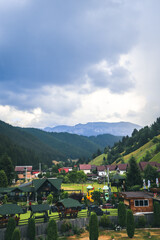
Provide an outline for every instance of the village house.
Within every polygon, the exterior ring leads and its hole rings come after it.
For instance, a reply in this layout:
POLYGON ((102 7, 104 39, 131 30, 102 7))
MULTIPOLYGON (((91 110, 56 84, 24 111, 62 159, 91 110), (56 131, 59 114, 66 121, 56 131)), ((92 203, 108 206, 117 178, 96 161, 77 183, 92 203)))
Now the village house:
POLYGON ((34 176, 36 175, 32 174, 32 166, 15 166, 15 171, 17 174, 19 180, 30 180, 34 178, 36 177, 34 176))
POLYGON ((106 168, 103 164, 102 166, 97 166, 97 175, 100 177, 106 177, 107 173, 106 175, 106 168))
POLYGON ((154 194, 149 192, 139 191, 135 192, 122 192, 119 194, 122 199, 124 200, 124 204, 128 207, 134 212, 132 213, 144 213, 153 212, 153 200, 154 194))
POLYGON ((83 173, 87 174, 91 173, 91 165, 89 164, 80 164, 79 166, 79 170, 85 172, 83 173))
POLYGON ((69 171, 72 171, 72 167, 61 167, 63 168, 59 168, 58 171, 60 174, 63 170, 65 173, 71 172, 69 171))
POLYGON ((129 164, 118 164, 116 170, 119 174, 123 174, 126 173, 128 165, 129 164))
POLYGON ((154 162, 140 162, 139 165, 140 170, 143 171, 144 171, 145 167, 148 165, 153 166, 151 167, 156 167, 158 171, 160 168, 160 163, 154 162))

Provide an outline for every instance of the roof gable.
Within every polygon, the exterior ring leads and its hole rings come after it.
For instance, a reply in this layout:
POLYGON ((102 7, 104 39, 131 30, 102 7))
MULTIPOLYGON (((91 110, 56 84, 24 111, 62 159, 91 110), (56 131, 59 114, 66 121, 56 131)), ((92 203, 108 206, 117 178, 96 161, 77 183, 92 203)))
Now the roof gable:
POLYGON ((89 164, 80 164, 79 167, 80 170, 91 170, 91 165, 89 164))

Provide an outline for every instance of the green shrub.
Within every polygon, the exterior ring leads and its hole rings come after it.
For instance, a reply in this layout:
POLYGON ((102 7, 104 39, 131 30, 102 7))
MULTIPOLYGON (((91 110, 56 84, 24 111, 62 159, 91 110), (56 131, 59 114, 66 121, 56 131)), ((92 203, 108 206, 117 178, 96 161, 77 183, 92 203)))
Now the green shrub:
POLYGON ((146 224, 146 220, 145 216, 139 216, 138 221, 138 227, 140 228, 144 228, 146 224))
POLYGON ((83 228, 79 228, 76 226, 74 226, 73 229, 73 234, 79 235, 78 236, 84 232, 84 229, 83 228))
POLYGON ((160 206, 159 202, 155 202, 154 205, 154 225, 155 227, 159 227, 160 225, 160 206))
POLYGON ((29 239, 30 240, 35 240, 35 219, 34 218, 30 218, 28 222, 27 235, 29 239))
POLYGON ((89 239, 92 240, 98 240, 99 233, 98 224, 98 219, 96 213, 92 212, 89 220, 89 239))
POLYGON ((132 212, 129 208, 129 210, 127 210, 127 233, 129 238, 132 238, 134 235, 135 228, 134 217, 132 212))
POLYGON ((5 240, 11 240, 12 236, 13 233, 15 228, 16 228, 16 222, 14 218, 9 218, 6 231, 5 234, 5 240))
POLYGON ((15 228, 13 234, 12 233, 12 238, 10 239, 15 240, 20 240, 20 230, 17 228, 15 228))
POLYGON ((64 220, 62 224, 60 229, 62 233, 64 233, 72 229, 72 226, 69 220, 64 220))
POLYGON ((110 227, 111 226, 111 222, 109 217, 105 214, 100 218, 99 225, 100 226, 104 228, 110 227))
POLYGON ((141 185, 135 185, 131 187, 130 186, 130 191, 139 191, 141 189, 141 185))
POLYGON ((118 222, 119 224, 122 228, 126 226, 126 208, 124 203, 122 202, 120 202, 118 206, 118 222))
POLYGON ((57 226, 56 222, 53 218, 51 221, 50 219, 47 229, 47 240, 57 240, 58 239, 57 226))

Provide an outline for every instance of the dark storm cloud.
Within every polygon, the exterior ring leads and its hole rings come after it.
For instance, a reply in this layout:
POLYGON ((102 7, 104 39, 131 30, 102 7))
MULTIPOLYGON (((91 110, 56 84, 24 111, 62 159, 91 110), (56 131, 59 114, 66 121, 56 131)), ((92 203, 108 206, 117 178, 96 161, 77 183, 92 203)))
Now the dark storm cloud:
MULTIPOLYGON (((44 1, 38 0, 28 0, 21 6, 14 6, 1 8, 0 13, 0 79, 1 83, 5 83, 5 87, 14 92, 23 92, 23 88, 31 89, 50 84, 63 86, 64 85, 73 83, 77 81, 81 84, 84 80, 80 76, 84 74, 87 66, 97 63, 103 59, 107 59, 108 62, 117 62, 120 54, 126 53, 135 44, 137 31, 136 22, 138 15, 136 7, 126 1, 98 1, 94 0, 82 1, 77 1, 71 0, 67 1, 61 0, 57 1, 51 0, 44 1), (135 17, 130 18, 131 15, 135 17)), ((107 87, 116 92, 122 88, 123 92, 127 87, 126 79, 128 73, 123 71, 123 69, 116 69, 109 81, 118 82, 118 89, 112 85, 108 84, 107 87)), ((102 86, 104 81, 103 78, 95 75, 94 80, 97 86, 102 86)))

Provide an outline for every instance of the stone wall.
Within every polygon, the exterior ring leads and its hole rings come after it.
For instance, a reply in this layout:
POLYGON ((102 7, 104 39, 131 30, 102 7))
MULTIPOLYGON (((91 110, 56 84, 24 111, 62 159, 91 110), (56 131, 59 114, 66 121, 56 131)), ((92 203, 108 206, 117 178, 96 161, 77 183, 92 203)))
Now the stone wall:
MULTIPOLYGON (((74 219, 70 219, 72 226, 78 226, 78 228, 82 228, 89 224, 89 218, 78 218, 74 219)), ((48 223, 39 223, 41 224, 36 224, 36 236, 45 235, 48 223)), ((21 240, 26 240, 27 238, 27 225, 23 225, 25 226, 19 226, 19 228, 21 232, 21 240)), ((153 214, 147 214, 145 215, 148 225, 152 225, 153 221, 153 214)), ((109 216, 111 221, 113 224, 117 224, 118 220, 118 217, 116 216, 109 216)), ((4 236, 6 229, 4 228, 2 229, 0 229, 0 240, 4 240, 4 236)), ((59 232, 60 230, 60 228, 63 221, 57 221, 57 226, 59 232)), ((135 216, 135 221, 138 221, 138 216, 135 216)), ((98 217, 99 219, 101 218, 99 217, 98 217)))

